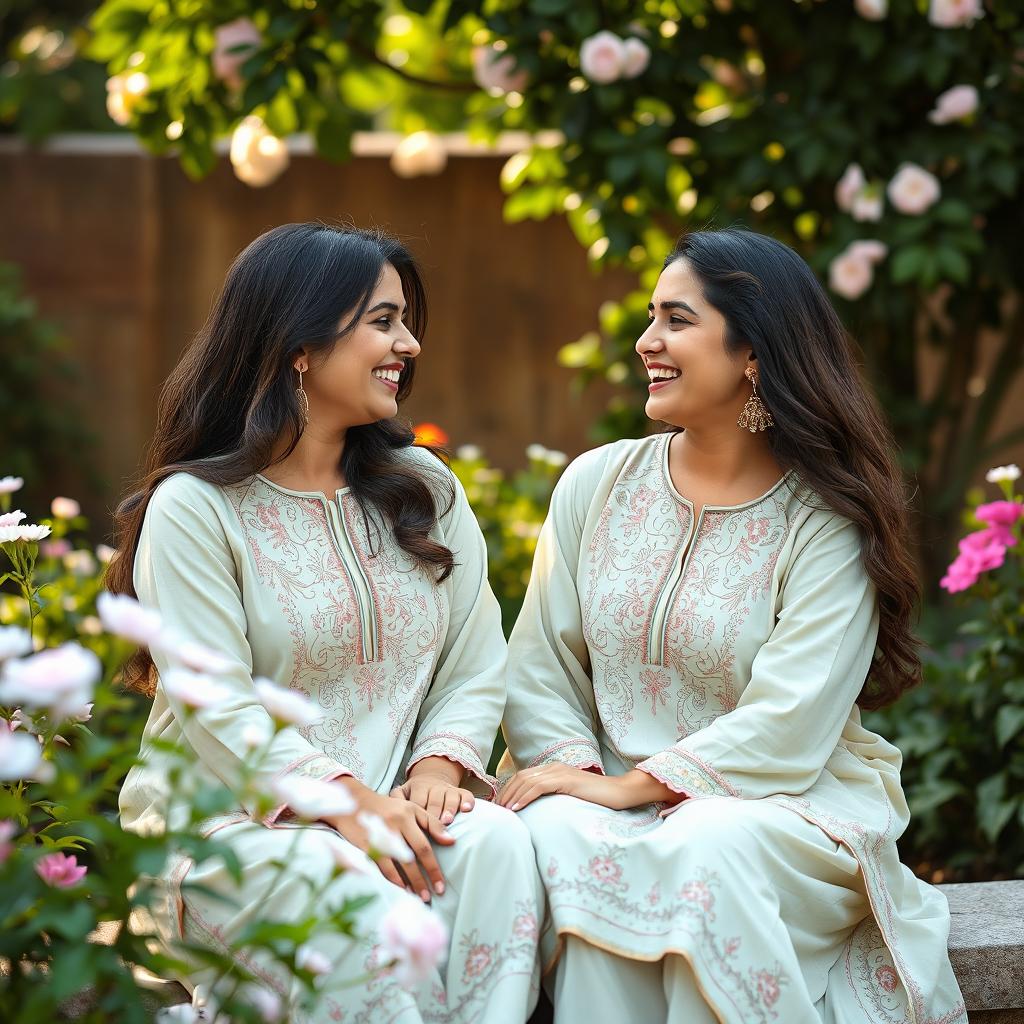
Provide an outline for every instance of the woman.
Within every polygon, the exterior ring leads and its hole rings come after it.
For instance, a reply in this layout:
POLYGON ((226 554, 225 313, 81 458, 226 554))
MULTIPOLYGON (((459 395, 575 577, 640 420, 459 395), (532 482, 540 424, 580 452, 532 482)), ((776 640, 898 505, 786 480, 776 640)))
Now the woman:
MULTIPOLYGON (((155 684, 154 703, 144 737, 145 764, 129 772, 120 799, 123 827, 145 833, 167 825, 169 766, 151 744, 157 740, 180 744, 202 771, 231 785, 247 749, 272 733, 272 720, 253 682, 259 676, 313 698, 323 717, 307 727, 290 726, 278 734, 260 768, 268 778, 341 780, 356 804, 356 812, 301 826, 285 804, 261 821, 241 807, 204 825, 237 855, 244 877, 238 887, 221 860, 175 862, 166 873, 167 899, 154 917, 167 947, 182 939, 222 949, 253 919, 288 920, 308 909, 309 882, 322 889, 326 906, 370 892, 374 898, 359 916, 360 942, 335 934, 317 938, 316 948, 333 962, 315 1020, 523 1022, 537 1000, 536 923, 542 893, 527 830, 511 813, 472 795, 494 793, 485 767, 504 705, 505 648, 497 604, 487 584, 484 541, 460 486, 433 453, 412 447, 412 434, 395 416, 411 385, 425 320, 423 288, 411 256, 397 241, 381 235, 311 223, 280 226, 256 239, 235 261, 209 321, 165 385, 143 484, 119 509, 120 550, 108 586, 159 610, 169 631, 227 657, 216 681, 230 691, 220 707, 189 715, 161 682, 173 663, 159 650, 137 656, 126 671, 131 684, 155 684), (373 927, 407 884, 443 916, 452 939, 444 968, 410 994, 386 974, 351 985, 380 952, 371 946, 373 927), (332 880, 336 862, 351 863, 370 847, 363 812, 377 815, 409 844, 417 859, 400 867, 388 859, 332 880), (502 901, 493 900, 491 878, 501 877, 502 901)), ((285 998, 287 983, 266 964, 249 965, 285 998)), ((210 984, 211 974, 197 965, 187 984, 210 984)))
POLYGON ((899 782, 900 752, 861 725, 860 709, 886 705, 921 677, 910 622, 918 590, 907 547, 903 490, 887 431, 858 376, 843 327, 812 272, 792 250, 768 237, 732 229, 686 235, 667 260, 650 304, 650 325, 636 345, 651 380, 646 414, 676 429, 642 440, 617 442, 578 458, 559 483, 538 546, 529 592, 510 642, 505 737, 517 771, 500 796, 531 828, 553 918, 542 940, 559 1022, 624 1019, 681 1022, 953 1022, 967 1019, 947 958, 948 911, 944 898, 900 865, 895 844, 909 817, 899 782))

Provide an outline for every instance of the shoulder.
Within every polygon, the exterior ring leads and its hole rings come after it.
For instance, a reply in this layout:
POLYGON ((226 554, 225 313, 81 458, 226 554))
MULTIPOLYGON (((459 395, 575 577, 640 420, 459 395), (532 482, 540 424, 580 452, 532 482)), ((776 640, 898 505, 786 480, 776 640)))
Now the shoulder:
POLYGON ((230 504, 224 487, 204 480, 190 473, 182 471, 170 475, 158 484, 150 498, 144 519, 150 529, 173 529, 206 532, 216 524, 220 524, 220 532, 224 532, 225 526, 230 520, 227 514, 230 510, 230 504))
POLYGON ((659 444, 663 443, 661 434, 639 439, 623 439, 609 443, 583 453, 569 464, 559 482, 563 490, 578 486, 590 487, 610 476, 618 476, 624 467, 632 462, 652 458, 659 444))

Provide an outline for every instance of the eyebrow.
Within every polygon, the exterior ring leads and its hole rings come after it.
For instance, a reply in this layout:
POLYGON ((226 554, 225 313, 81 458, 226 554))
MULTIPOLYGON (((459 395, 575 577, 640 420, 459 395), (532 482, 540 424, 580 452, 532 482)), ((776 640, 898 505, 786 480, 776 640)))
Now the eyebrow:
POLYGON ((396 304, 388 301, 384 301, 378 303, 374 306, 366 311, 366 315, 374 313, 383 309, 398 313, 400 307, 396 304))
MULTIPOLYGON (((699 316, 694 309, 682 300, 671 300, 669 301, 664 301, 660 303, 660 309, 664 311, 676 309, 682 310, 699 319, 699 316)), ((648 303, 648 311, 653 313, 655 309, 654 302, 648 303)))

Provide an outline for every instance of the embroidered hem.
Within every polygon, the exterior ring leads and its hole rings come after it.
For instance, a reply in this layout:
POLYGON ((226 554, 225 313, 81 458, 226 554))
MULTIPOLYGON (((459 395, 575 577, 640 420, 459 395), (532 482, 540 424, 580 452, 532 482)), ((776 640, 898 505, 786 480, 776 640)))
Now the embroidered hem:
POLYGON ((406 770, 407 777, 413 766, 420 761, 430 756, 440 756, 458 764, 489 788, 490 792, 490 799, 495 799, 499 788, 497 779, 487 773, 483 760, 477 747, 468 739, 457 734, 445 732, 432 734, 417 740, 406 770))
POLYGON ((704 796, 741 796, 738 790, 708 764, 685 749, 674 747, 663 751, 637 764, 637 768, 652 776, 675 792, 689 797, 704 796))
POLYGON ((593 740, 581 738, 571 738, 556 743, 546 748, 525 767, 530 768, 553 762, 559 762, 580 769, 596 769, 603 775, 604 771, 599 748, 593 740))

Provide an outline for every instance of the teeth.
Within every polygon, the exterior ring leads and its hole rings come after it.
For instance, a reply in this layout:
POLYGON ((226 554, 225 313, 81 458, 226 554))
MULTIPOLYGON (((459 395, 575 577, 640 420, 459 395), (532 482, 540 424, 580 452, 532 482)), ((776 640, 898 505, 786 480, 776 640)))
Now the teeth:
POLYGON ((399 381, 401 371, 396 369, 376 369, 372 371, 372 375, 380 379, 396 383, 399 381))
POLYGON ((681 375, 681 371, 676 369, 656 368, 648 368, 648 372, 651 382, 664 379, 673 379, 681 375))

